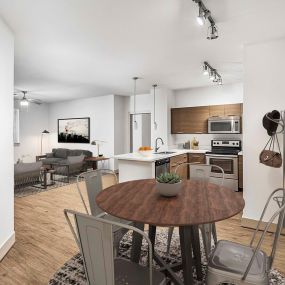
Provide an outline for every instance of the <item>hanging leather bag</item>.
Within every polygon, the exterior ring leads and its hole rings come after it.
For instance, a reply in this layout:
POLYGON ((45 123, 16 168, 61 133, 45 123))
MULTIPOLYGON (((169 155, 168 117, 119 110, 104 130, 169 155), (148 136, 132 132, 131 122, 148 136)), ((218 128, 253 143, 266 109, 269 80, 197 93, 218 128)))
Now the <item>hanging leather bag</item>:
POLYGON ((276 133, 272 135, 269 140, 260 154, 259 158, 260 162, 261 163, 267 166, 276 168, 280 168, 282 165, 282 158, 279 143, 278 138, 276 133), (275 141, 277 141, 278 149, 280 151, 275 151, 274 149, 275 145, 275 141), (266 149, 268 145, 270 146, 268 147, 270 148, 266 149))

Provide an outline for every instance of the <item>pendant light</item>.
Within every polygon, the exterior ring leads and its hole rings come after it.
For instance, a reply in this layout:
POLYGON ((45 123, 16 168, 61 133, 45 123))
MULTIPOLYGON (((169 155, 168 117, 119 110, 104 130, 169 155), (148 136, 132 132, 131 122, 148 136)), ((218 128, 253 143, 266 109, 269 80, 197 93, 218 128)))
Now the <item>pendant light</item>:
POLYGON ((153 86, 153 101, 154 99, 153 103, 154 107, 153 106, 154 110, 153 115, 153 122, 155 131, 157 129, 156 114, 156 87, 159 85, 155 84, 151 86, 153 86))
POLYGON ((138 127, 138 125, 136 119, 136 81, 140 78, 136 77, 133 77, 134 82, 134 86, 133 99, 134 99, 133 102, 134 106, 133 104, 133 114, 134 124, 134 128, 137 129, 138 127))

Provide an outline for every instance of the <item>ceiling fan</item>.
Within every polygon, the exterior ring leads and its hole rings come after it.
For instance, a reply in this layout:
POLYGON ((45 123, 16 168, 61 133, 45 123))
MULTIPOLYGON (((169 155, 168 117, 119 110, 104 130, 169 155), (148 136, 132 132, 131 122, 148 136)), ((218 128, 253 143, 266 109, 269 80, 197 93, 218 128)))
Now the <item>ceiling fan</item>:
POLYGON ((20 105, 23 107, 26 107, 31 103, 39 105, 43 104, 42 103, 42 101, 38 99, 27 98, 26 95, 30 92, 22 90, 17 90, 14 94, 16 100, 20 101, 20 105))

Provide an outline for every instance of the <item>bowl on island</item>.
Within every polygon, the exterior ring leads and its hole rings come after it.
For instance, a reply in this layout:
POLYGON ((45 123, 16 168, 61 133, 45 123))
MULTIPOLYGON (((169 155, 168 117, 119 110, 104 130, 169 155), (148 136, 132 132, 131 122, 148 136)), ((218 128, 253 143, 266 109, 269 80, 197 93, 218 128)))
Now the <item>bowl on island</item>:
POLYGON ((153 153, 153 149, 150 147, 140 147, 138 151, 138 153, 145 157, 150 157, 153 153))

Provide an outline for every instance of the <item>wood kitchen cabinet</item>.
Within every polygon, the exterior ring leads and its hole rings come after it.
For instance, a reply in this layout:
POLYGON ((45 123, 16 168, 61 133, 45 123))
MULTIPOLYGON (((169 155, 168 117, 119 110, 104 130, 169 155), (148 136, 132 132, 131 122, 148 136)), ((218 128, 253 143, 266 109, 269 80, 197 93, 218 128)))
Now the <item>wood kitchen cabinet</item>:
POLYGON ((221 117, 226 116, 242 116, 242 104, 228 104, 224 105, 220 105, 202 106, 196 107, 174 108, 171 109, 171 134, 191 134, 208 133, 208 118, 217 116, 221 117))
POLYGON ((216 117, 216 116, 220 117, 224 116, 225 112, 225 106, 223 105, 213 105, 209 106, 209 117, 216 117))
POLYGON ((240 111, 242 110, 241 105, 243 104, 228 104, 223 106, 225 106, 225 108, 224 115, 227 116, 241 116, 242 112, 240 111))
MULTIPOLYGON (((175 173, 176 168, 181 164, 189 162, 188 161, 187 154, 184 154, 176 156, 170 158, 170 173, 175 173)), ((188 177, 188 165, 185 165, 178 168, 177 173, 182 179, 187 179, 188 177)))
POLYGON ((171 133, 179 134, 180 133, 187 133, 187 118, 189 118, 189 108, 174 108, 172 109, 171 110, 171 133))
POLYGON ((206 159, 205 154, 199 153, 189 153, 188 156, 188 162, 191 163, 195 163, 204 164, 206 163, 206 159))
POLYGON ((243 157, 244 156, 240 155, 238 157, 238 186, 241 190, 243 187, 243 157))
POLYGON ((217 116, 221 117, 226 116, 242 116, 242 104, 227 104, 223 105, 215 105, 209 106, 210 113, 210 117, 217 116))
POLYGON ((200 107, 195 107, 179 108, 175 108, 171 109, 171 133, 176 134, 183 133, 188 134, 203 133, 207 133, 207 123, 209 116, 209 106, 204 106, 200 107))

